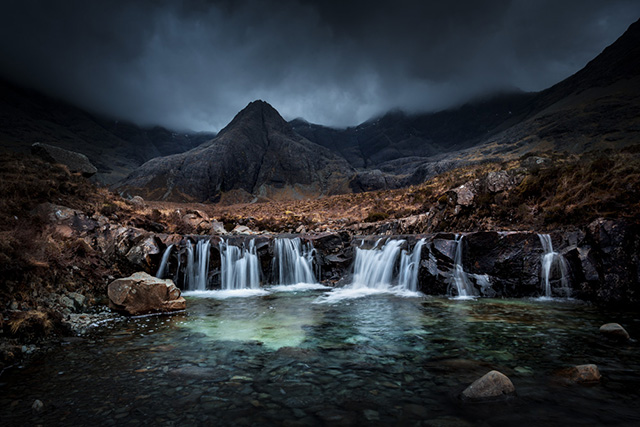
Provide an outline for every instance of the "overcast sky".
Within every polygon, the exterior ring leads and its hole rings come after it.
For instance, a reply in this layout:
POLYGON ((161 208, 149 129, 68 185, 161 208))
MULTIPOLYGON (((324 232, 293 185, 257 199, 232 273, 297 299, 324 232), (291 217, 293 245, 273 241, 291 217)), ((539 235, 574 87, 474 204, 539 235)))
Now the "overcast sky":
POLYGON ((95 111, 147 125, 156 124, 178 129, 218 130, 251 100, 262 99, 272 104, 287 119, 302 117, 312 122, 333 126, 350 126, 394 108, 415 112, 440 110, 494 91, 517 88, 530 92, 544 89, 576 72, 616 39, 640 16, 640 0, 558 0, 372 1, 295 0, 215 1, 103 1, 1 0, 0 5, 0 74, 95 111))

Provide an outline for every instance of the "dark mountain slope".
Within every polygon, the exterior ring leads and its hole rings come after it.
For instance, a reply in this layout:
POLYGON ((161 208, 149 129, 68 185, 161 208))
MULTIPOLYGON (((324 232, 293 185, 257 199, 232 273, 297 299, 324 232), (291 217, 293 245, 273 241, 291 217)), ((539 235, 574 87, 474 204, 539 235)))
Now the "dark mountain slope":
POLYGON ((457 165, 490 159, 513 157, 535 150, 565 150, 578 153, 597 149, 618 148, 638 143, 640 138, 640 20, 630 26, 622 36, 576 74, 540 93, 507 94, 477 102, 468 103, 460 108, 434 113, 411 116, 398 112, 388 114, 379 119, 364 123, 354 128, 334 129, 308 123, 299 119, 291 122, 296 131, 311 140, 339 152, 354 166, 360 168, 376 168, 391 174, 411 177, 403 180, 404 184, 414 184, 457 165))
POLYGON ((118 190, 157 200, 181 201, 244 202, 258 198, 277 199, 313 198, 323 195, 349 192, 349 182, 355 177, 355 172, 343 158, 295 133, 289 124, 266 102, 256 101, 251 103, 243 110, 212 140, 196 148, 184 153, 162 158, 157 158, 145 163, 117 186, 118 190))
POLYGON ((107 183, 112 183, 124 177, 139 165, 154 157, 177 153, 190 149, 215 136, 207 133, 197 134, 179 134, 160 127, 145 129, 129 123, 115 121, 93 115, 81 109, 31 90, 22 88, 0 79, 0 147, 23 152, 29 151, 31 144, 38 142, 46 143, 85 154, 98 169, 98 180, 107 183))
POLYGON ((470 147, 482 141, 488 136, 496 133, 521 119, 527 111, 527 105, 535 95, 527 93, 512 93, 498 95, 479 101, 472 102, 458 108, 434 113, 412 115, 397 111, 389 113, 377 119, 366 122, 354 128, 334 129, 308 123, 300 119, 290 122, 296 131, 310 140, 340 153, 355 167, 362 168, 378 167, 382 163, 392 160, 413 156, 428 157, 470 147))
MULTIPOLYGON (((516 125, 486 140, 478 152, 485 156, 516 157, 534 150, 552 150, 579 153, 610 148, 615 149, 640 143, 640 20, 633 23, 623 35, 581 70, 563 81, 540 93, 531 101, 526 118, 516 125)), ((469 152, 462 156, 469 159, 478 155, 469 152)))

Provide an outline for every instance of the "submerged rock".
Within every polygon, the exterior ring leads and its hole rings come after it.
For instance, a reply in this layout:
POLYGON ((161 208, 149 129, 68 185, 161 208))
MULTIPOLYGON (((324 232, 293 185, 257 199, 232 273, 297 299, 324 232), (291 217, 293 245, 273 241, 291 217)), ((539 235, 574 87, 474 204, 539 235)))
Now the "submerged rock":
POLYGON ((577 383, 585 384, 592 383, 596 383, 600 381, 601 375, 598 368, 595 364, 586 364, 584 365, 577 365, 562 371, 560 374, 571 381, 577 383))
POLYGON ((506 397, 515 393, 515 387, 509 378, 500 372, 494 370, 489 372, 479 379, 474 382, 462 392, 462 397, 467 399, 474 400, 494 399, 504 397, 506 397))
POLYGON ((170 279, 162 280, 143 272, 132 274, 130 277, 118 279, 110 283, 108 287, 109 304, 112 309, 118 311, 131 315, 137 315, 161 312, 168 312, 182 310, 186 308, 186 301, 181 295, 180 291, 170 279))
POLYGON ((31 409, 32 407, 32 412, 35 414, 39 413, 43 410, 44 406, 43 402, 40 400, 36 399, 33 403, 31 409))
POLYGON ((624 341, 629 340, 630 336, 626 330, 618 323, 608 323, 601 326, 599 330, 604 335, 609 338, 624 341))

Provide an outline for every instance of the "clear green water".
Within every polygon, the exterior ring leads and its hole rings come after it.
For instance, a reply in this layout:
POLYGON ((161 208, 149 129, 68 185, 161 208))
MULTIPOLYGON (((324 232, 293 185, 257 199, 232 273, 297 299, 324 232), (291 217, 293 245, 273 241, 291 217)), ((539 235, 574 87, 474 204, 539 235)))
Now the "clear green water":
POLYGON ((187 312, 170 316, 155 316, 110 323, 98 333, 72 342, 23 369, 11 369, 0 378, 0 419, 3 425, 470 425, 639 425, 640 359, 638 342, 616 344, 604 340, 597 331, 601 324, 613 321, 623 324, 634 337, 640 336, 640 313, 605 312, 589 305, 568 301, 500 300, 457 300, 379 295, 318 304, 322 290, 225 299, 190 297, 187 312), (467 385, 493 368, 511 377, 518 395, 506 401, 480 404, 461 401, 458 396, 467 385), (597 363, 604 378, 599 384, 590 386, 567 384, 555 373, 559 369, 583 363, 597 363), (36 398, 44 403, 43 411, 34 415, 30 407, 36 398))

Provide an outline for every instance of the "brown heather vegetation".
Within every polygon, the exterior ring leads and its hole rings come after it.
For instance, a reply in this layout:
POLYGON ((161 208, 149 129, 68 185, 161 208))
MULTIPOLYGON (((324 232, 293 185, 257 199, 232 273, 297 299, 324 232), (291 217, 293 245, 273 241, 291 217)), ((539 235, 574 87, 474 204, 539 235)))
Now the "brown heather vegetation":
POLYGON ((43 203, 51 203, 79 210, 89 217, 107 217, 110 222, 160 233, 189 234, 203 232, 182 219, 185 214, 200 211, 223 222, 227 231, 241 223, 256 231, 286 232, 324 230, 336 230, 369 222, 383 223, 413 215, 429 213, 429 223, 413 230, 419 232, 524 229, 540 230, 583 225, 599 217, 625 217, 637 219, 640 211, 640 147, 633 147, 617 152, 597 152, 580 155, 537 153, 545 161, 541 166, 524 158, 506 162, 491 162, 459 168, 440 175, 422 184, 404 189, 340 195, 319 199, 234 205, 180 204, 161 202, 138 202, 125 200, 58 165, 51 165, 28 156, 3 153, 0 163, 0 302, 17 301, 21 308, 37 308, 38 297, 42 292, 73 291, 103 294, 107 276, 118 274, 117 266, 110 265, 84 240, 58 234, 36 208, 43 203), (505 170, 522 177, 521 183, 508 191, 491 193, 479 187, 470 206, 458 206, 452 189, 470 182, 481 182, 490 171, 505 170))
POLYGON ((276 232, 290 232, 303 225, 307 231, 339 228, 366 222, 388 221, 428 212, 439 220, 431 229, 418 231, 469 231, 485 229, 502 230, 541 230, 585 224, 599 217, 624 217, 637 218, 640 211, 640 145, 617 152, 607 151, 573 155, 546 152, 530 154, 520 159, 506 162, 490 162, 458 168, 435 177, 422 184, 403 189, 341 195, 312 200, 231 205, 179 204, 160 202, 148 202, 148 206, 165 218, 175 211, 200 210, 223 222, 229 230, 237 224, 244 224, 255 230, 266 230, 276 232), (450 190, 467 183, 483 179, 490 172, 499 170, 510 171, 523 177, 522 182, 511 190, 493 193, 478 189, 472 205, 466 207, 458 206, 450 190), (540 157, 546 161, 540 166, 526 160, 531 157, 540 157))
MULTIPOLYGON (((91 215, 110 202, 125 205, 125 201, 118 201, 105 189, 97 188, 85 178, 70 173, 64 166, 48 164, 30 156, 3 152, 0 157, 0 278, 0 300, 3 306, 14 300, 22 308, 37 308, 38 300, 44 293, 81 290, 89 294, 98 283, 102 283, 102 276, 107 274, 108 268, 91 247, 82 240, 61 235, 50 226, 46 217, 37 207, 45 202, 76 209, 91 215)), ((39 315, 45 320, 44 314, 35 311, 34 316, 20 320, 12 326, 17 331, 25 325, 36 324, 39 315)), ((46 322, 40 322, 45 330, 49 329, 46 322)))

